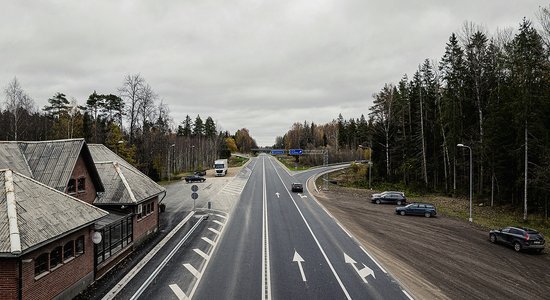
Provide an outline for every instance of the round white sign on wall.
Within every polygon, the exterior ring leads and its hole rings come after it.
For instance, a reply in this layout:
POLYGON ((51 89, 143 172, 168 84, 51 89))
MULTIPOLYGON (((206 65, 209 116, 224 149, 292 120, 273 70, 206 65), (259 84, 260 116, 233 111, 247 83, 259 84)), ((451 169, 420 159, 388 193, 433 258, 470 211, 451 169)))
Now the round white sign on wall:
POLYGON ((101 242, 102 238, 101 233, 99 232, 94 232, 92 235, 92 242, 95 244, 99 244, 101 242))

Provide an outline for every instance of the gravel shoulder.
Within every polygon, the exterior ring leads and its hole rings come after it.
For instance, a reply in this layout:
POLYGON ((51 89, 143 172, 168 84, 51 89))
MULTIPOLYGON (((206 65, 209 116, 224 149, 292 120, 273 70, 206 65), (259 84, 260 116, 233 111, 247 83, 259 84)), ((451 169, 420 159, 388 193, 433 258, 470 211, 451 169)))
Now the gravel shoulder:
POLYGON ((550 293, 550 257, 548 248, 542 254, 528 253, 515 253, 512 249, 502 245, 496 245, 489 242, 487 230, 466 221, 440 215, 436 218, 430 218, 411 216, 402 216, 395 214, 395 205, 378 205, 370 203, 371 191, 347 188, 331 185, 329 191, 322 191, 313 194, 323 206, 351 232, 412 295, 417 299, 546 299, 550 293))

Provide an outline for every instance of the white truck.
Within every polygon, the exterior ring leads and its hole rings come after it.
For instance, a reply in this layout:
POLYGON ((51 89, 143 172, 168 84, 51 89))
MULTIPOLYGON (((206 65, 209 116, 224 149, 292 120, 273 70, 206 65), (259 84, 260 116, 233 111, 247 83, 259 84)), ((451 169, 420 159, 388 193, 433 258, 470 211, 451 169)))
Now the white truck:
POLYGON ((215 172, 215 176, 224 176, 227 174, 228 166, 228 160, 226 159, 217 159, 219 160, 215 160, 214 166, 215 172))

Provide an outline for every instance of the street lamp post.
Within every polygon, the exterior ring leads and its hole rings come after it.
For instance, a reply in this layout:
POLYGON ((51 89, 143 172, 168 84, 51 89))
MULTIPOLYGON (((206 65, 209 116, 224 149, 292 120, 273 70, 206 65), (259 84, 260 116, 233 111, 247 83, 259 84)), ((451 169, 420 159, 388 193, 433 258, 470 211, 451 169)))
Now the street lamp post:
POLYGON ((463 144, 457 144, 457 147, 466 148, 468 148, 469 152, 470 164, 470 176, 469 174, 470 180, 470 197, 469 218, 469 222, 471 222, 473 221, 472 216, 472 204, 473 184, 473 178, 472 155, 472 151, 471 147, 468 146, 463 144))
MULTIPOLYGON (((175 144, 171 144, 169 148, 168 155, 168 173, 168 178, 170 182, 171 180, 172 162, 172 160, 170 158, 172 150, 175 146, 175 144)), ((172 154, 172 158, 173 160, 173 156, 172 154)))
MULTIPOLYGON (((368 177, 369 189, 372 190, 371 185, 371 176, 372 162, 372 147, 368 147, 370 151, 369 152, 368 169, 368 177)), ((360 149, 364 149, 366 148, 362 145, 358 145, 358 146, 360 149)))

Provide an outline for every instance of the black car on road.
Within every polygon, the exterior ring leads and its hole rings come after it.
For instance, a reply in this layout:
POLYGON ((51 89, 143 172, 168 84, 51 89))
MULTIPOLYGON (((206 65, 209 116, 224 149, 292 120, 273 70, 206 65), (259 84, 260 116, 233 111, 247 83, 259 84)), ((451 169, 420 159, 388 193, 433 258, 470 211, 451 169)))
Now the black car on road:
POLYGON ((437 212, 435 206, 431 204, 425 203, 412 203, 405 206, 396 208, 396 213, 404 216, 405 215, 418 215, 427 217, 427 218, 436 216, 437 212))
POLYGON ((406 204, 406 198, 404 194, 405 193, 393 191, 387 191, 379 194, 373 194, 371 197, 371 202, 374 203, 378 204, 385 203, 394 203, 398 205, 401 205, 406 204))
POLYGON ((196 175, 191 175, 187 176, 183 179, 187 182, 185 183, 196 182, 203 182, 207 179, 206 178, 196 175))
POLYGON ((542 234, 535 230, 530 228, 514 227, 506 227, 501 229, 495 230, 491 230, 489 234, 490 241, 493 243, 502 243, 513 247, 516 252, 523 250, 534 250, 540 253, 544 249, 545 245, 545 240, 542 234))
POLYGON ((292 192, 303 192, 303 185, 300 183, 292 183, 291 188, 292 192))

